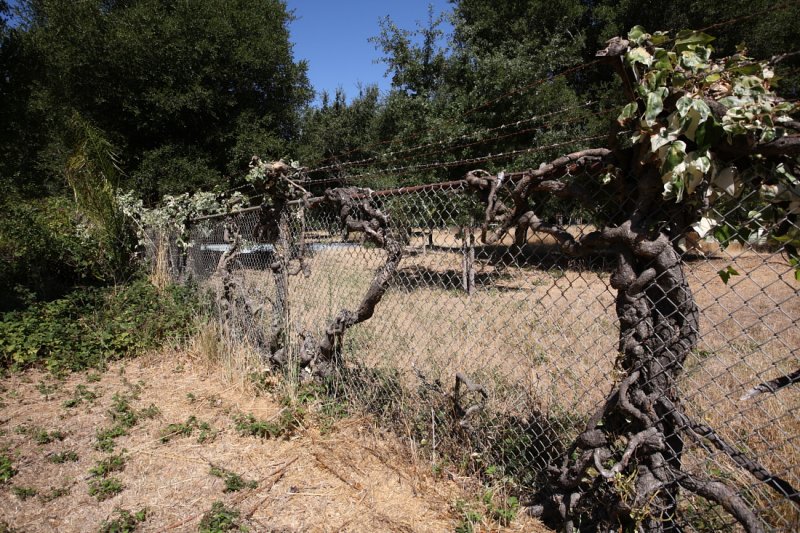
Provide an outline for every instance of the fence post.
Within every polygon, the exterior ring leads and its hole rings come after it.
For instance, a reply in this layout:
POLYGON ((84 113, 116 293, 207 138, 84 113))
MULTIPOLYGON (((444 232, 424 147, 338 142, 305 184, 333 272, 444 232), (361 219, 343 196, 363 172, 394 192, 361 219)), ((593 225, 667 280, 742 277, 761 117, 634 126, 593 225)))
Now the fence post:
POLYGON ((475 275, 474 268, 475 253, 474 244, 475 241, 472 227, 461 226, 460 231, 462 239, 462 287, 468 295, 472 295, 474 290, 475 275))

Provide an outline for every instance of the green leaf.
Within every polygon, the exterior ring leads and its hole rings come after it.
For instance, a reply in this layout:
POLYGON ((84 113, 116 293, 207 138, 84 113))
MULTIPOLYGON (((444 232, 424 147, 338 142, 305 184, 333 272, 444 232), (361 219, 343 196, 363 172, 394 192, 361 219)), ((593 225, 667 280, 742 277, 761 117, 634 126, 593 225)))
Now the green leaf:
POLYGON ((652 126, 656 124, 658 115, 663 111, 663 98, 666 96, 668 91, 665 87, 648 93, 644 118, 647 125, 652 126))
POLYGON ((638 47, 626 53, 626 59, 628 63, 632 65, 636 63, 640 63, 645 65, 649 67, 652 63, 653 59, 652 55, 643 47, 638 47))
POLYGON ((638 112, 638 102, 631 102, 623 107, 622 111, 617 118, 618 123, 623 126, 629 122, 633 118, 635 118, 638 112))
POLYGON ((691 46, 699 46, 704 47, 715 40, 715 37, 709 35, 702 32, 687 30, 683 30, 678 33, 675 40, 675 47, 676 51, 681 52, 688 49, 691 46))
POLYGON ((733 267, 729 265, 724 269, 720 270, 717 272, 723 283, 727 285, 731 277, 740 275, 738 271, 736 271, 733 267))
POLYGON ((686 143, 678 140, 671 143, 667 149, 665 154, 664 161, 662 165, 662 173, 668 173, 675 169, 679 164, 683 163, 686 156, 686 143))
POLYGON ((633 42, 638 45, 642 44, 643 42, 647 40, 650 36, 642 26, 636 25, 629 31, 628 36, 628 40, 633 42))

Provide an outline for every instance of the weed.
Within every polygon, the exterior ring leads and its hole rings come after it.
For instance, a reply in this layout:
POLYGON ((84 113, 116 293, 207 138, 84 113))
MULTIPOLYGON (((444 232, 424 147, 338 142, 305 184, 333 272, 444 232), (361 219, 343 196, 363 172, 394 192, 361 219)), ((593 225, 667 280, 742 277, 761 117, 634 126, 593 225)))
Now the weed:
POLYGON ((84 400, 92 402, 98 398, 99 394, 94 391, 90 391, 84 384, 78 384, 71 398, 63 402, 63 407, 68 408, 74 408, 81 404, 84 400))
POLYGON ((101 380, 101 376, 99 373, 95 372, 88 372, 86 376, 86 379, 88 383, 93 383, 98 382, 101 380))
POLYGON ((124 488, 120 480, 114 477, 102 478, 94 479, 89 482, 89 495, 94 497, 99 501, 103 501, 112 497, 121 492, 124 488))
POLYGON ((463 500, 457 500, 454 505, 454 508, 456 512, 460 517, 459 521, 455 528, 455 533, 474 533, 476 526, 483 522, 484 518, 482 514, 474 509, 463 500))
POLYGON ((152 419, 157 418, 161 413, 160 409, 154 404, 152 402, 149 406, 139 411, 138 416, 145 419, 152 419))
POLYGON ((142 509, 135 513, 119 508, 115 508, 114 512, 118 517, 113 520, 106 520, 102 523, 98 533, 132 533, 138 528, 139 524, 145 521, 147 517, 147 509, 142 509))
POLYGON ((254 480, 245 480, 241 475, 223 468, 211 465, 209 473, 213 476, 218 477, 224 480, 225 484, 224 493, 237 492, 243 489, 253 489, 257 487, 258 483, 254 480))
POLYGON ((10 458, 4 454, 0 454, 0 483, 5 483, 15 475, 16 475, 17 471, 13 466, 10 458))
POLYGON ((40 499, 43 503, 47 503, 70 493, 70 487, 62 487, 60 488, 52 488, 49 492, 40 495, 40 499))
POLYGON ((519 510, 519 503, 518 498, 512 496, 500 500, 498 503, 498 497, 493 497, 487 505, 489 516, 499 524, 505 527, 509 525, 515 518, 519 510))
POLYGON ((41 395, 45 397, 45 400, 49 400, 50 395, 58 390, 58 384, 47 385, 44 381, 40 381, 37 386, 37 390, 39 391, 41 395))
POLYGON ((194 429, 198 427, 198 422, 195 416, 191 416, 183 423, 174 423, 170 424, 162 431, 161 442, 166 443, 174 437, 188 437, 193 433, 194 429))
POLYGON ((126 459, 122 454, 109 456, 97 462, 95 467, 90 470, 90 475, 97 477, 107 477, 110 473, 124 470, 126 459))
POLYGON ((199 525, 199 533, 219 533, 234 530, 246 531, 248 530, 238 523, 239 516, 239 512, 233 509, 228 509, 222 502, 218 501, 213 503, 210 511, 204 514, 199 525))
POLYGON ((212 428, 207 422, 200 422, 199 427, 199 434, 197 440, 197 442, 201 444, 212 441, 216 438, 217 431, 212 428))
POLYGON ((349 413, 347 405, 336 399, 330 398, 332 399, 326 399, 322 404, 320 410, 320 433, 326 435, 330 433, 335 423, 340 420, 346 417, 349 413))
POLYGON ((137 414, 130 405, 130 398, 125 395, 121 395, 117 393, 112 397, 112 406, 109 412, 109 414, 115 423, 125 428, 133 427, 137 422, 137 414))
POLYGON ((95 446, 96 450, 107 452, 112 452, 115 446, 114 439, 127 434, 126 428, 118 425, 114 426, 97 432, 97 443, 95 446))
POLYGON ((17 486, 12 488, 12 493, 22 500, 25 500, 32 497, 37 496, 38 492, 35 488, 29 487, 25 487, 17 486))
POLYGON ((66 436, 66 434, 59 430, 55 430, 50 432, 40 428, 35 430, 33 437, 36 443, 40 445, 48 444, 57 440, 62 441, 66 436))
POLYGON ((196 397, 193 393, 189 392, 191 393, 187 393, 186 397, 188 402, 190 403, 194 403, 196 401, 196 397))
POLYGON ((192 435, 195 430, 199 430, 198 442, 201 443, 211 440, 216 436, 216 433, 207 422, 198 421, 195 416, 191 416, 183 423, 176 423, 170 424, 162 430, 160 439, 162 443, 166 443, 174 437, 187 437, 192 435))
POLYGON ((78 462, 79 458, 76 452, 69 450, 71 451, 57 452, 49 455, 48 458, 49 461, 56 464, 62 464, 68 462, 78 462))
POLYGON ((286 438, 294 434, 301 425, 305 412, 304 410, 297 408, 287 408, 282 410, 277 420, 273 422, 256 419, 252 414, 242 415, 235 417, 236 430, 242 435, 266 438, 277 438, 281 437, 286 438))

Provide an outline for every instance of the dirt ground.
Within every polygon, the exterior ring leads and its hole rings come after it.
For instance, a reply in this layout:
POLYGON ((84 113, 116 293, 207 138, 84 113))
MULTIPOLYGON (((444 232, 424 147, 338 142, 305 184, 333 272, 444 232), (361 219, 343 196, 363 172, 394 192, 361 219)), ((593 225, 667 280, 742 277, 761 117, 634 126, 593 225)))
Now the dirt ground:
POLYGON ((103 522, 116 518, 115 508, 135 512, 146 508, 146 519, 138 525, 141 531, 198 531, 203 517, 217 500, 239 515, 234 522, 252 531, 453 531, 471 510, 475 531, 547 531, 537 522, 521 513, 505 529, 487 515, 475 482, 444 471, 434 476, 430 462, 412 460, 408 447, 392 436, 380 434, 366 418, 327 419, 309 410, 298 430, 289 439, 241 436, 234 425, 238 414, 252 414, 258 419, 278 421, 283 411, 273 394, 260 396, 224 383, 186 355, 170 352, 112 365, 106 373, 75 373, 60 381, 39 370, 10 375, 0 381, 0 457, 10 458, 15 475, 0 485, 0 530, 32 532, 43 531, 78 532, 99 530, 103 522), (135 413, 136 420, 124 436, 113 438, 114 452, 98 451, 98 432, 124 419, 123 411, 135 413), (90 494, 90 487, 109 479, 120 481, 122 490, 104 500, 90 494), (123 470, 100 475, 90 473, 99 461, 117 454, 123 456, 123 470), (226 480, 211 474, 212 467, 240 475, 244 488, 226 493, 226 480), (191 436, 167 425, 187 422, 190 416, 197 417, 191 436))

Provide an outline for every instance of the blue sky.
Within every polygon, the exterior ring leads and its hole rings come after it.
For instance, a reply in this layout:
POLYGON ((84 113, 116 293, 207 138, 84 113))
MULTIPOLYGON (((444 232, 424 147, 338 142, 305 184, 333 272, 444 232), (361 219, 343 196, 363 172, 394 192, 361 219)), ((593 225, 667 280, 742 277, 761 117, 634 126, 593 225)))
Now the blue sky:
POLYGON ((322 90, 327 90, 332 96, 338 86, 343 88, 349 100, 358 95, 358 82, 364 85, 377 83, 383 92, 389 88, 390 80, 385 77, 386 64, 374 62, 383 55, 368 39, 379 34, 379 20, 388 14, 399 28, 415 29, 417 20, 425 24, 428 14, 428 4, 433 5, 434 13, 451 12, 451 5, 445 0, 390 0, 380 1, 358 0, 288 0, 288 7, 294 11, 296 19, 290 26, 291 39, 294 44, 294 55, 296 60, 305 59, 309 62, 308 77, 317 94, 317 103, 322 90))

